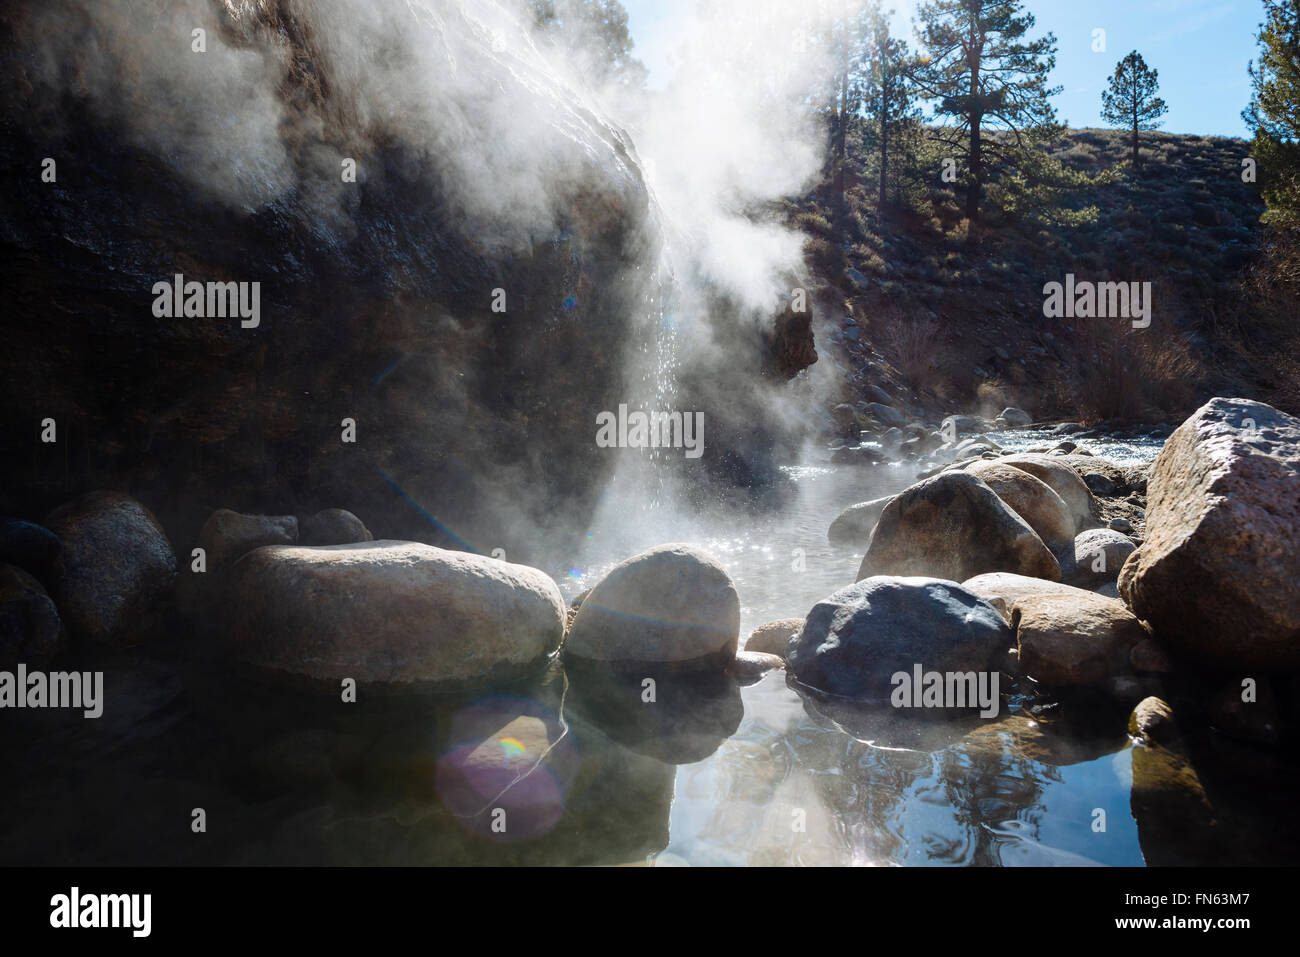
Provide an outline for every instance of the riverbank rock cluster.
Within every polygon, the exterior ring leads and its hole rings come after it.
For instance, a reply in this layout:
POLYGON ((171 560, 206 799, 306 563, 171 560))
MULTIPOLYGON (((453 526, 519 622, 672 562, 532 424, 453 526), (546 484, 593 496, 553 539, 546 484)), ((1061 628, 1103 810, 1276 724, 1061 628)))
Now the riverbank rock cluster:
MULTIPOLYGON (((1158 458, 1148 468, 1122 468, 1070 442, 1009 455, 981 435, 991 423, 955 416, 946 426, 970 437, 945 449, 953 458, 896 495, 849 507, 830 527, 831 544, 864 550, 856 588, 865 596, 903 576, 931 575, 961 589, 994 611, 1005 624, 1014 653, 1004 664, 1006 679, 1032 694, 1067 701, 1107 700, 1124 710, 1155 694, 1171 695, 1194 728, 1273 746, 1293 735, 1297 715, 1286 694, 1300 687, 1300 553, 1293 546, 1300 532, 1300 420, 1259 402, 1216 397, 1171 432, 1158 458)), ((854 630, 856 614, 840 616, 833 628, 812 614, 786 644, 792 677, 814 688, 854 698, 855 665, 828 676, 849 647, 865 657, 887 662, 894 638, 890 628, 854 630)), ((945 629, 953 649, 968 650, 960 615, 945 629)), ((922 587, 914 586, 918 622, 937 609, 922 587)), ((937 665, 965 659, 925 647, 937 665)), ((1066 427, 1060 435, 1085 435, 1081 427, 1066 427)))

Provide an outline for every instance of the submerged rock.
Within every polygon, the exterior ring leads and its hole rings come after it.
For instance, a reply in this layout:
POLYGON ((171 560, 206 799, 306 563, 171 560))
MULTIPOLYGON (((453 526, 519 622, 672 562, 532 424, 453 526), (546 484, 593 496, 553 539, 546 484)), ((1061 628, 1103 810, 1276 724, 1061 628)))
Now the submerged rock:
POLYGON ((1204 405, 1173 433, 1156 461, 1149 480, 1146 535, 1142 546, 1127 560, 1119 577, 1119 590, 1126 603, 1171 646, 1213 666, 1282 669, 1300 666, 1300 519, 1300 420, 1257 401, 1217 398, 1204 405))
POLYGON ((803 619, 789 618, 768 622, 754 630, 744 644, 744 651, 775 655, 784 659, 789 639, 799 632, 803 625, 803 619))
POLYGON ((884 507, 892 500, 893 496, 888 496, 849 506, 833 521, 828 531, 828 540, 834 545, 866 548, 884 507))
POLYGON ((458 686, 516 679, 533 670, 558 648, 564 632, 564 605, 555 581, 535 568, 411 542, 381 541, 370 543, 322 547, 266 546, 248 553, 232 567, 229 596, 234 609, 230 638, 235 655, 244 662, 326 683, 353 677, 358 683, 400 686, 415 685, 458 686))
POLYGON ((303 545, 316 546, 338 545, 372 541, 373 535, 360 519, 350 511, 340 508, 332 508, 319 511, 313 515, 301 520, 299 540, 303 545))
POLYGON ((54 658, 63 646, 64 633, 56 607, 37 579, 23 569, 7 564, 0 564, 0 670, 12 671, 18 663, 26 663, 29 667, 40 668, 54 658))
POLYGON ((212 572, 232 564, 249 551, 265 545, 295 544, 300 536, 297 517, 243 514, 229 509, 220 509, 213 512, 200 531, 198 543, 206 552, 208 572, 212 572))
POLYGON ((96 491, 85 495, 53 511, 44 523, 63 543, 55 568, 56 600, 63 621, 73 633, 98 643, 117 645, 132 643, 139 638, 137 627, 171 589, 176 575, 176 559, 166 534, 152 513, 135 499, 115 491, 96 491))
POLYGON ((672 544, 649 549, 617 565, 596 585, 577 613, 565 644, 565 656, 615 665, 645 663, 724 667, 735 657, 739 632, 740 612, 739 597, 728 573, 710 556, 688 545, 672 544))
POLYGON ((1173 747, 1179 743, 1180 736, 1172 709, 1167 703, 1158 697, 1150 696, 1141 701, 1134 709, 1129 719, 1129 733, 1153 743, 1173 747))
POLYGON ((958 582, 986 572, 1004 571, 1057 580, 1062 576, 1058 561, 1033 529, 976 476, 956 470, 940 474, 913 485, 898 495, 884 508, 858 573, 859 580, 878 575, 924 576, 958 582))
POLYGON ((996 659, 1012 645, 1013 633, 995 609, 956 583, 928 577, 872 577, 836 592, 813 607, 793 645, 788 667, 800 683, 817 691, 875 704, 889 703, 894 686, 890 678, 899 671, 911 675, 918 664, 927 672, 985 672, 996 668, 996 659))

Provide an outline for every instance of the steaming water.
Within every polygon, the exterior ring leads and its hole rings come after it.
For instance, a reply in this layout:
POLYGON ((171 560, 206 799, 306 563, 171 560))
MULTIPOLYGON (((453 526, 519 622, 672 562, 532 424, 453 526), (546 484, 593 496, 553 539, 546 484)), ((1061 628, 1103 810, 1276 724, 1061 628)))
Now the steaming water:
MULTIPOLYGON (((1300 846, 1291 808, 1260 809, 1268 795, 1292 795, 1296 782, 1258 756, 1234 766, 1216 795, 1217 827, 1181 819, 1179 807, 1135 816, 1129 801, 1136 760, 1119 715, 1103 732, 1054 734, 1051 712, 1028 714, 1022 702, 994 727, 979 721, 908 727, 891 714, 832 710, 794 692, 779 671, 742 690, 732 683, 680 689, 665 681, 653 706, 632 697, 593 699, 578 677, 553 668, 543 678, 490 694, 382 699, 365 695, 354 705, 194 664, 190 652, 163 643, 85 663, 105 670, 105 716, 92 722, 66 712, 13 712, 0 730, 0 754, 25 772, 0 788, 0 863, 692 864, 1141 864, 1153 854, 1190 863, 1223 863, 1211 833, 1231 833, 1233 855, 1246 862, 1287 860, 1300 846), (500 803, 510 813, 505 834, 453 814, 456 774, 479 784, 473 809, 500 803), (505 750, 509 781, 475 778, 505 750), (526 732, 528 721, 544 722, 550 733, 545 751, 526 732), (190 833, 191 809, 207 811, 209 833, 190 833), (1106 812, 1106 830, 1094 830, 1097 808, 1106 812)), ((661 502, 625 512, 621 530, 596 530, 566 591, 574 593, 639 544, 681 539, 709 549, 729 568, 741 596, 745 631, 773 617, 803 616, 818 599, 853 580, 861 554, 826 545, 826 527, 844 505, 894 491, 911 478, 903 468, 787 468, 790 496, 778 509, 670 510, 661 502), (802 571, 794 569, 794 549, 803 549, 802 571)))

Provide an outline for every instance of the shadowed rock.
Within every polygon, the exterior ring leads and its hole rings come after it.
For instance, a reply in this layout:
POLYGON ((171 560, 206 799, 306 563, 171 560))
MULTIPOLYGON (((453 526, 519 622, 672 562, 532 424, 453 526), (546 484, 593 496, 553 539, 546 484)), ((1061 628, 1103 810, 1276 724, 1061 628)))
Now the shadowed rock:
POLYGON ((1054 687, 1088 685, 1128 671, 1130 649, 1148 635, 1142 623, 1119 601, 1080 590, 1067 593, 1045 594, 1019 599, 1012 608, 1012 626, 1015 630, 1021 669, 1038 682, 1054 687))
POLYGON ((176 560, 167 536, 151 512, 135 499, 114 491, 95 491, 57 509, 48 516, 45 524, 63 542, 56 566, 56 602, 65 623, 73 633, 99 643, 115 645, 134 643, 139 637, 138 624, 169 592, 176 576, 176 560))
POLYGON ((0 564, 0 670, 11 670, 21 662, 38 669, 54 658, 61 648, 64 636, 61 622, 54 604, 38 581, 26 571, 13 565, 0 564))
POLYGON ((261 546, 291 544, 298 542, 299 532, 298 520, 293 516, 276 516, 243 514, 227 509, 218 509, 208 518, 199 534, 199 545, 206 550, 208 572, 228 566, 253 549, 261 546))
POLYGON ((299 541, 304 545, 315 546, 323 546, 373 541, 373 535, 360 519, 350 511, 339 508, 331 508, 322 510, 301 521, 299 541))

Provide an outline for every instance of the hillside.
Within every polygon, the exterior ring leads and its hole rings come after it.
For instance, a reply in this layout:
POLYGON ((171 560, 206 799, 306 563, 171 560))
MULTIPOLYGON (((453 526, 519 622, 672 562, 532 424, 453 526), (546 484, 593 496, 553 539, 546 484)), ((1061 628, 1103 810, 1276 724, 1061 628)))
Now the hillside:
POLYGON ((877 211, 877 174, 870 151, 857 144, 851 158, 859 175, 846 177, 847 214, 834 225, 834 185, 828 178, 787 213, 809 235, 806 257, 830 310, 817 334, 821 356, 842 365, 843 401, 872 401, 882 390, 914 410, 994 413, 1006 405, 1024 406, 1036 416, 1147 422, 1175 420, 1213 394, 1252 395, 1294 410, 1299 402, 1294 323, 1259 310, 1248 291, 1250 267, 1261 256, 1263 203, 1240 171, 1250 145, 1239 139, 1144 133, 1142 170, 1134 174, 1126 165, 1128 145, 1123 131, 1085 129, 1069 132, 1049 147, 1049 155, 1092 181, 1054 196, 1056 208, 1006 210, 986 199, 987 215, 974 239, 961 215, 961 197, 936 174, 942 160, 924 140, 910 157, 912 185, 891 183, 891 208, 884 217, 877 211), (1067 273, 1091 281, 1150 282, 1154 306, 1150 328, 1134 330, 1125 319, 1045 319, 1043 285, 1066 280, 1067 273))

